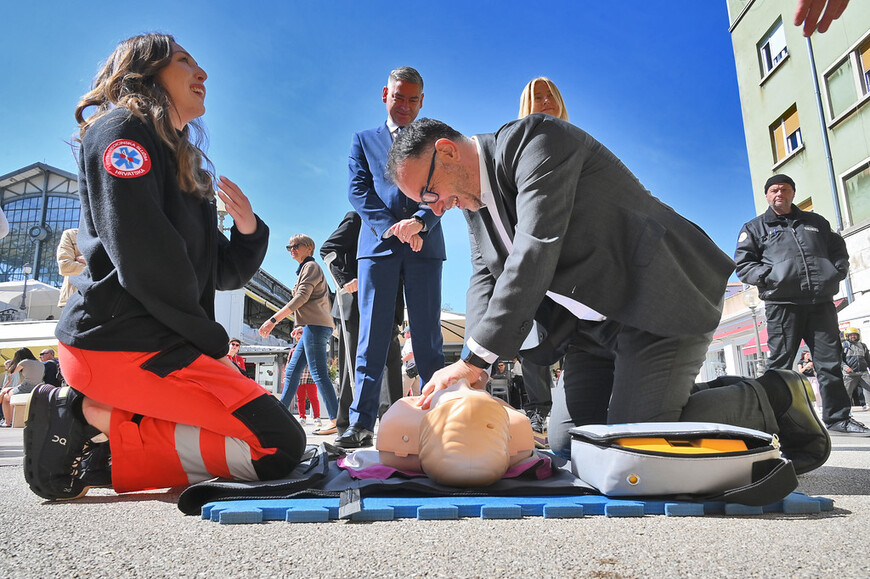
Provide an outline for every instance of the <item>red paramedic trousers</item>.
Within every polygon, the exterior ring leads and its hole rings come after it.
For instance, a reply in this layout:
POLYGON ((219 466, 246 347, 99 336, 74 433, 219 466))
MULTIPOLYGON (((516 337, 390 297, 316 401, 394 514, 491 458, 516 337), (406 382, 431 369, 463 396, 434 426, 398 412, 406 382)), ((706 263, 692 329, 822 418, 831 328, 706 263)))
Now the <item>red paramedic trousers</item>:
POLYGON ((119 492, 188 485, 215 477, 243 480, 267 480, 285 477, 298 464, 305 447, 305 432, 279 400, 241 373, 183 343, 157 353, 82 350, 60 343, 58 350, 63 374, 68 384, 89 398, 113 409, 109 435, 112 458, 112 480, 114 489, 119 492))

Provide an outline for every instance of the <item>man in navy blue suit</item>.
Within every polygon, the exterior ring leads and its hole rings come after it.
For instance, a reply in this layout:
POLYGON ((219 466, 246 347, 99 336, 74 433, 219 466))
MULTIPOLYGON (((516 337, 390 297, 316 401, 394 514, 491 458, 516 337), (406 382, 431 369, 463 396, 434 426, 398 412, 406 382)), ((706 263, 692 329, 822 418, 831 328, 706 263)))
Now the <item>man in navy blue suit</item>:
POLYGON ((358 280, 360 323, 355 373, 355 397, 350 409, 350 426, 335 442, 337 446, 348 448, 371 446, 379 399, 380 385, 394 322, 395 305, 400 279, 404 281, 406 306, 410 325, 414 328, 414 351, 420 376, 425 384, 444 364, 440 319, 442 263, 446 257, 440 217, 403 194, 385 175, 387 155, 395 137, 401 129, 415 120, 423 102, 423 81, 419 73, 411 67, 400 67, 391 72, 382 95, 388 115, 386 122, 376 128, 354 134, 349 161, 349 200, 362 219, 358 251, 358 280))

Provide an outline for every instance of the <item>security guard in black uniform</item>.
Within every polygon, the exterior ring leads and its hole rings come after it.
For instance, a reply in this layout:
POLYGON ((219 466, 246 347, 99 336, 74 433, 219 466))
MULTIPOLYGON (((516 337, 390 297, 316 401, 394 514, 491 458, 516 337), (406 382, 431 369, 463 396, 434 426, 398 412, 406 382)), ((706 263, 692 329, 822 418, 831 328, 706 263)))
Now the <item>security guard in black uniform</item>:
POLYGON ((818 214, 802 211, 792 204, 796 189, 794 181, 785 174, 772 176, 765 184, 765 194, 769 207, 766 212, 745 224, 739 235, 735 257, 737 275, 742 282, 758 287, 759 295, 765 302, 770 354, 768 368, 791 369, 802 339, 809 346, 816 367, 822 400, 824 422, 831 432, 870 435, 870 429, 850 417, 851 406, 843 382, 838 323, 833 298, 848 273, 848 254, 844 240, 831 229, 829 222, 818 214))

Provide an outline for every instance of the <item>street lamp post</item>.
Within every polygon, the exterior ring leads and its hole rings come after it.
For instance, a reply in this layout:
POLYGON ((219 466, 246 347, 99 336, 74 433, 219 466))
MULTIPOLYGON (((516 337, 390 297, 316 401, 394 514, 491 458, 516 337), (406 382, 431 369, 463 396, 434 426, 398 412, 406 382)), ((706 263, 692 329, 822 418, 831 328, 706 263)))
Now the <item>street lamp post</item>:
POLYGON ((750 290, 745 293, 743 299, 745 304, 750 310, 753 322, 753 327, 757 351, 756 370, 756 374, 759 375, 763 373, 763 355, 761 347, 760 335, 758 329, 757 314, 756 310, 759 305, 759 300, 755 292, 750 290))
POLYGON ((32 273, 32 267, 30 263, 25 263, 22 268, 24 275, 25 273, 24 281, 22 297, 20 308, 20 310, 25 311, 25 317, 26 315, 27 307, 26 302, 27 304, 27 283, 29 275, 32 273))

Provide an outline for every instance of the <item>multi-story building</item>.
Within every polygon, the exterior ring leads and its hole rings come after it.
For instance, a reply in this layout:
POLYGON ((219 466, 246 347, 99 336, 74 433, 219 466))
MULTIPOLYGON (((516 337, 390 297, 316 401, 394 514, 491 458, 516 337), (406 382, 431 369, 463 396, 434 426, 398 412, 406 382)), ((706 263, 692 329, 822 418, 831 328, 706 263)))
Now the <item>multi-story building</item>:
MULTIPOLYGON (((794 3, 757 0, 726 0, 742 109, 753 195, 757 214, 768 208, 763 189, 765 181, 775 173, 789 174, 797 184, 795 205, 824 215, 845 239, 850 255, 850 287, 854 296, 869 293, 862 300, 870 300, 870 109, 870 4, 852 1, 844 14, 825 34, 815 34, 809 42, 802 34, 802 28, 793 25, 794 3)), ((699 379, 710 379, 719 373, 755 375, 763 368, 763 355, 767 352, 764 310, 753 287, 726 296, 724 311, 699 379)), ((836 304, 845 307, 847 291, 844 283, 836 304)))
POLYGON ((58 287, 63 283, 56 262, 56 249, 64 229, 78 227, 80 211, 77 176, 64 170, 40 163, 35 163, 0 177, 0 205, 10 225, 10 233, 0 241, 0 282, 20 281, 25 278, 25 264, 30 270, 30 278, 58 287))
POLYGON ((845 239, 851 258, 850 283, 855 296, 870 291, 870 2, 851 2, 843 16, 824 34, 814 34, 808 41, 793 21, 795 3, 754 0, 727 0, 755 206, 759 214, 768 208, 762 188, 772 174, 786 173, 797 183, 795 202, 801 209, 811 209, 827 218, 845 239))

